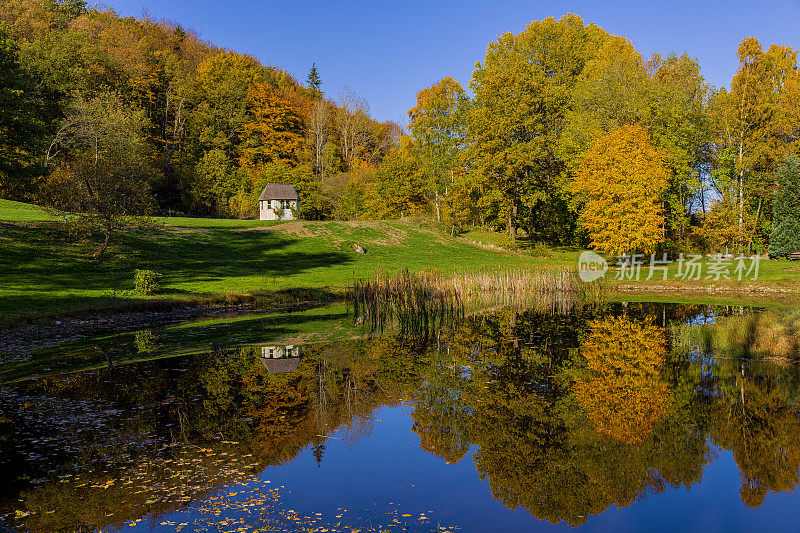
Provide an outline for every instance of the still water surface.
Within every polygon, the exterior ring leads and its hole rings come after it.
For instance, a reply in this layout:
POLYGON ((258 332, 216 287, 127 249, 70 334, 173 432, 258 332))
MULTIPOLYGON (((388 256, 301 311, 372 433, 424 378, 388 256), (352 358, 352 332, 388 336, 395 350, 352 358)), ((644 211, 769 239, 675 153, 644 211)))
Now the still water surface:
POLYGON ((800 457, 800 375, 792 363, 759 361, 753 354, 703 350, 684 342, 687 326, 745 310, 651 304, 616 305, 559 314, 504 309, 473 317, 422 339, 399 339, 393 335, 353 338, 339 309, 319 312, 273 318, 256 317, 106 336, 16 358, 0 390, 0 527, 14 531, 281 531, 443 531, 643 531, 705 531, 796 530, 800 457))

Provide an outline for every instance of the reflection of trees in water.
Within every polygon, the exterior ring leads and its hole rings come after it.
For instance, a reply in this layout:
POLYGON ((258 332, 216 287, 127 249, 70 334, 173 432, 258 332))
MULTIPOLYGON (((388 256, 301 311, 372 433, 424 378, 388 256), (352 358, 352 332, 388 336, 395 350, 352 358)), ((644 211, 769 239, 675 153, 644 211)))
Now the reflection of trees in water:
POLYGON ((474 459, 479 476, 489 482, 493 496, 511 508, 525 507, 537 518, 577 525, 611 505, 625 506, 668 487, 689 486, 699 480, 712 455, 706 441, 707 403, 700 393, 703 375, 684 358, 667 356, 663 329, 668 319, 659 311, 660 326, 642 318, 634 305, 629 307, 624 318, 595 319, 587 314, 551 316, 505 310, 491 315, 474 317, 449 334, 439 362, 426 373, 412 416, 423 447, 450 462, 458 461, 473 444, 476 448, 474 459), (606 411, 595 408, 603 401, 612 407, 606 411))
POLYGON ((470 416, 469 408, 464 401, 462 386, 465 377, 465 371, 454 359, 444 354, 440 357, 436 357, 432 365, 425 374, 425 378, 415 393, 412 430, 419 435, 421 448, 442 458, 449 464, 455 464, 465 456, 469 448, 469 443, 466 429, 470 416))
POLYGON ((0 463, 21 460, 20 473, 32 477, 81 472, 80 480, 65 482, 53 478, 35 486, 7 487, 8 503, 16 508, 20 494, 28 508, 43 511, 26 518, 26 528, 35 531, 98 529, 152 513, 164 513, 182 505, 186 500, 260 470, 266 466, 291 460, 307 446, 320 461, 324 455, 324 436, 341 427, 352 445, 370 432, 375 407, 395 403, 413 380, 413 372, 397 373, 398 368, 414 368, 419 362, 397 360, 405 354, 381 339, 363 343, 350 353, 339 344, 310 346, 296 373, 270 376, 254 352, 217 352, 188 359, 164 360, 54 377, 16 386, 21 398, 41 397, 53 402, 48 421, 40 421, 40 429, 55 439, 51 452, 42 447, 34 429, 26 423, 35 419, 20 411, 13 398, 0 406, 0 415, 20 414, 1 426, 0 441, 29 434, 27 458, 9 457, 7 448, 0 451, 0 463), (74 431, 71 424, 59 424, 65 402, 77 403, 84 409, 72 417, 79 422, 84 416, 91 431, 74 431), (183 461, 176 458, 187 450, 202 451, 183 461), (112 419, 114 424, 94 428, 94 421, 112 419), (140 481, 127 485, 126 476, 140 481), (72 503, 78 493, 82 504, 72 503))
POLYGON ((626 444, 639 444, 650 436, 657 421, 664 416, 670 396, 667 384, 660 377, 666 351, 664 330, 654 325, 652 320, 633 321, 620 317, 608 317, 592 320, 589 324, 591 329, 581 344, 580 353, 586 361, 586 376, 577 378, 572 388, 578 402, 600 432, 626 444))
POLYGON ((761 363, 743 364, 728 360, 719 365, 717 386, 707 392, 714 397, 710 435, 715 444, 732 451, 735 460, 740 469, 742 484, 740 490, 742 501, 749 506, 756 507, 762 504, 768 492, 782 492, 793 491, 800 481, 798 474, 800 467, 800 406, 798 402, 799 385, 797 371, 792 367, 761 363))
MULTIPOLYGON (((50 424, 67 439, 57 446, 66 454, 44 454, 39 475, 48 476, 46 470, 73 471, 75 462, 105 474, 87 478, 96 486, 131 469, 148 467, 152 487, 136 495, 122 484, 80 493, 73 483, 50 481, 23 494, 29 508, 56 510, 38 530, 100 528, 124 518, 171 510, 187 496, 157 492, 158 479, 169 479, 157 461, 192 446, 247 458, 250 473, 291 459, 307 447, 318 461, 324 461, 326 436, 338 429, 350 446, 371 433, 375 408, 413 397, 412 429, 420 438, 420 446, 451 464, 460 461, 473 446, 476 473, 488 482, 493 496, 511 508, 524 508, 540 519, 576 525, 614 505, 624 506, 670 487, 688 486, 700 480, 712 454, 707 440, 732 451, 742 475, 742 501, 758 506, 769 491, 790 491, 797 485, 800 462, 800 429, 797 406, 800 401, 800 381, 794 366, 748 365, 738 360, 722 360, 707 368, 708 361, 667 351, 663 333, 671 318, 660 309, 630 304, 622 317, 596 317, 585 311, 555 316, 507 309, 467 319, 460 327, 431 336, 429 346, 407 345, 392 337, 308 346, 296 373, 269 375, 254 354, 219 352, 189 359, 114 366, 100 371, 49 378, 16 387, 27 395, 85 404, 88 417, 94 410, 119 411, 109 429, 88 434, 50 424), (220 440, 237 442, 233 451, 220 440), (94 463, 104 453, 108 464, 94 463), (80 495, 83 509, 73 501, 80 495)), ((229 482, 231 471, 212 472, 215 456, 209 455, 209 469, 191 479, 199 494, 229 482)), ((2 443, 27 430, 24 416, 7 415, 0 426, 2 443)), ((180 467, 191 477, 193 456, 180 467)), ((20 493, 15 487, 7 497, 14 502, 20 493)), ((31 462, 23 471, 34 472, 31 462)))

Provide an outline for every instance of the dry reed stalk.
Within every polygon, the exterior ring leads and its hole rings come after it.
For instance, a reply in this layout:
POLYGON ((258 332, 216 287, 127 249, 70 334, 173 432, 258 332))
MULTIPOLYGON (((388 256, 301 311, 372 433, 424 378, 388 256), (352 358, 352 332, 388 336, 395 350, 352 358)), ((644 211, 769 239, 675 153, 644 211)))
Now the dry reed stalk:
POLYGON ((575 271, 567 269, 514 270, 446 275, 428 271, 412 274, 406 269, 391 277, 378 270, 374 279, 355 281, 349 293, 349 299, 357 318, 367 320, 373 331, 383 331, 387 324, 396 321, 402 336, 425 337, 439 326, 453 324, 463 318, 467 312, 496 305, 533 308, 538 311, 553 313, 568 313, 575 307, 594 302, 602 298, 603 289, 602 285, 581 283, 575 271))

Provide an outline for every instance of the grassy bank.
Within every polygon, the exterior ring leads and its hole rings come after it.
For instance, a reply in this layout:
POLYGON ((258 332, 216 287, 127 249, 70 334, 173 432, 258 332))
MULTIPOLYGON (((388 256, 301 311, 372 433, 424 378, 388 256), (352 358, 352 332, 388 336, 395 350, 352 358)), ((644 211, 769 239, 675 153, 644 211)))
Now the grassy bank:
POLYGON ((177 218, 158 219, 161 225, 145 232, 128 232, 115 238, 106 257, 98 261, 89 257, 96 243, 70 239, 64 221, 50 220, 46 212, 34 206, 0 200, 0 311, 6 324, 27 318, 81 312, 88 310, 127 309, 220 299, 235 299, 242 295, 266 295, 295 288, 321 288, 342 289, 355 279, 372 275, 378 268, 390 272, 403 268, 415 271, 430 269, 446 272, 541 265, 542 261, 502 251, 486 250, 441 233, 429 223, 414 220, 375 222, 272 222, 177 218), (133 293, 133 273, 136 268, 153 270, 163 274, 162 292, 146 299, 133 293), (365 247, 367 254, 355 253, 355 242, 365 247))
MULTIPOLYGON (((63 219, 53 219, 44 209, 28 204, 0 200, 0 325, 10 325, 25 320, 98 311, 150 309, 220 301, 235 302, 255 298, 292 299, 299 289, 328 289, 339 292, 355 280, 373 276, 378 269, 388 274, 406 268, 412 272, 432 270, 442 273, 552 267, 575 267, 579 251, 539 249, 536 254, 524 250, 520 253, 472 244, 474 240, 488 241, 482 234, 468 235, 472 240, 441 233, 432 223, 422 220, 367 222, 273 222, 188 218, 160 218, 154 230, 122 233, 113 240, 107 256, 99 261, 89 258, 97 243, 71 239, 63 219), (163 290, 157 296, 141 297, 133 292, 133 273, 138 267, 163 273, 163 290), (356 242, 368 249, 366 254, 355 253, 356 242)), ((668 281, 645 280, 647 271, 644 267, 641 282, 609 280, 609 289, 646 298, 659 294, 669 299, 699 301, 723 296, 732 298, 791 300, 800 294, 800 264, 783 261, 762 261, 760 276, 756 282, 675 280, 673 265, 668 281)))

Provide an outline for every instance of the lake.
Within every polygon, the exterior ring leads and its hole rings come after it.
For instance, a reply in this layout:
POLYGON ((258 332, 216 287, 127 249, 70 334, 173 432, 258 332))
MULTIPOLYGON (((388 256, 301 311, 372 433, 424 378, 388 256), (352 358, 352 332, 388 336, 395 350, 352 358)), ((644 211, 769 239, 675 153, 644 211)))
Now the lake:
POLYGON ((542 531, 703 531, 796 530, 800 457, 800 373, 790 357, 769 357, 769 344, 782 344, 773 322, 767 338, 763 311, 740 308, 629 302, 547 311, 503 308, 475 314, 417 337, 400 337, 389 328, 377 336, 356 325, 344 305, 286 314, 246 314, 101 336, 4 355, 0 404, 0 531, 542 531))

